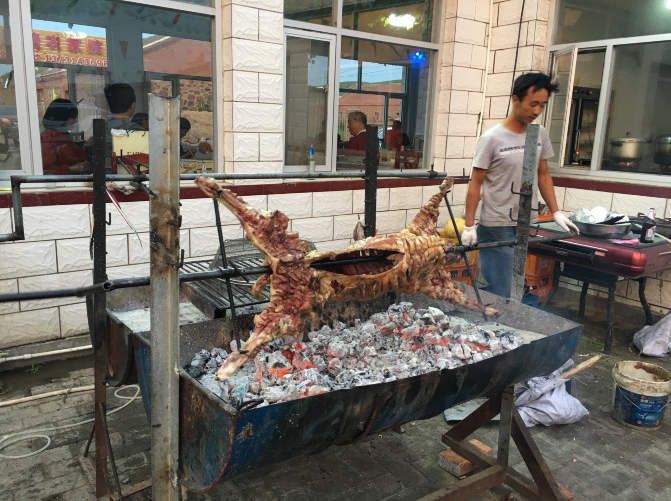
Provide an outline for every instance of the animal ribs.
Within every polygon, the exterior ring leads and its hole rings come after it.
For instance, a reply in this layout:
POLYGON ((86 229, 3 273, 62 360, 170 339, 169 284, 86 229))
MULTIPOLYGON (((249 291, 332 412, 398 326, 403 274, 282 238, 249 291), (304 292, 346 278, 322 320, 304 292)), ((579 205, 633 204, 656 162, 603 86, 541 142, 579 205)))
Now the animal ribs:
POLYGON ((208 196, 215 197, 240 220, 246 236, 265 256, 264 264, 272 270, 258 279, 252 290, 258 294, 266 284, 270 284, 270 300, 268 306, 254 318, 254 328, 243 349, 228 356, 216 374, 217 379, 225 380, 251 359, 271 340, 284 336, 299 337, 303 331, 303 319, 316 307, 328 301, 374 297, 392 291, 407 293, 421 293, 491 315, 497 312, 491 308, 484 308, 468 296, 451 278, 445 266, 456 259, 453 253, 447 252, 449 246, 436 232, 438 209, 444 196, 452 188, 453 180, 447 177, 439 187, 439 191, 425 203, 408 227, 397 233, 357 241, 341 251, 309 251, 307 243, 299 238, 298 233, 288 231, 288 217, 280 211, 270 213, 251 207, 235 194, 210 178, 198 177, 195 182, 208 196), (356 264, 344 264, 315 268, 312 264, 363 257, 374 256, 380 258, 373 261, 356 264))

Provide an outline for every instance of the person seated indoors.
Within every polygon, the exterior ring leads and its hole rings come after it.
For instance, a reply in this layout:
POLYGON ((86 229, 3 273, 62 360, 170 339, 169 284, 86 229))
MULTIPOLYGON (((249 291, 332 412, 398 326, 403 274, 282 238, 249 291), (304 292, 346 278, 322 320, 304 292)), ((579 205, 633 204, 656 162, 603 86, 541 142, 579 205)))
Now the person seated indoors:
POLYGON ((208 142, 201 140, 197 145, 188 143, 183 140, 191 128, 191 123, 186 117, 180 117, 180 158, 186 159, 207 160, 211 159, 212 157, 213 150, 211 146, 208 142))
POLYGON ((113 83, 105 86, 104 92, 109 108, 110 112, 107 119, 107 125, 109 130, 115 129, 118 130, 131 130, 131 118, 135 113, 136 97, 133 87, 127 83, 113 83))
POLYGON ((366 135, 367 117, 362 111, 353 111, 348 114, 347 125, 348 130, 351 136, 348 141, 344 142, 342 146, 345 150, 349 150, 355 152, 364 152, 366 149, 366 135))
POLYGON ((87 153, 83 143, 74 140, 71 133, 78 121, 78 108, 72 101, 62 98, 57 98, 50 103, 45 112, 42 120, 43 130, 40 139, 44 174, 76 174, 88 172, 87 153))
POLYGON ((403 132, 402 125, 400 120, 394 120, 392 124, 392 129, 386 132, 385 137, 385 143, 388 148, 394 150, 399 150, 403 147, 407 147, 409 144, 409 138, 407 134, 403 132))

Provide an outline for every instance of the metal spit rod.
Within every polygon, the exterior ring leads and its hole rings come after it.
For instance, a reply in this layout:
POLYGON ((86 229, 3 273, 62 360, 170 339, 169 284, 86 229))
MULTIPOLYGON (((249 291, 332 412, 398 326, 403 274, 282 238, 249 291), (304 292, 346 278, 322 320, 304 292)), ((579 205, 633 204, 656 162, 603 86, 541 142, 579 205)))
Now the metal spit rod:
MULTIPOLYGON (((473 288, 478 302, 481 307, 484 307, 480 292, 477 286, 475 276, 473 275, 471 266, 466 250, 460 252, 466 266, 467 274, 471 279, 473 288)), ((456 221, 446 193, 443 197, 446 204, 448 210, 452 225, 458 240, 459 246, 463 247, 462 239, 461 234, 457 226, 456 221)))
MULTIPOLYGON (((118 289, 150 285, 150 276, 143 276, 109 280, 80 287, 0 294, 0 303, 8 302, 81 296, 98 291, 103 291, 107 292, 118 289)), ((271 271, 269 267, 265 266, 238 268, 230 265, 226 268, 202 272, 183 273, 179 274, 179 282, 190 282, 218 278, 235 277, 249 275, 265 274, 271 271)), ((473 246, 458 245, 449 247, 446 251, 459 254, 480 249, 507 246, 515 246, 518 241, 510 239, 502 241, 477 244, 473 246)), ((379 260, 378 256, 364 256, 359 258, 328 261, 312 263, 313 268, 326 268, 341 265, 368 262, 379 260)), ((554 237, 542 237, 530 238, 529 242, 540 243, 561 240, 571 236, 568 232, 554 237)))

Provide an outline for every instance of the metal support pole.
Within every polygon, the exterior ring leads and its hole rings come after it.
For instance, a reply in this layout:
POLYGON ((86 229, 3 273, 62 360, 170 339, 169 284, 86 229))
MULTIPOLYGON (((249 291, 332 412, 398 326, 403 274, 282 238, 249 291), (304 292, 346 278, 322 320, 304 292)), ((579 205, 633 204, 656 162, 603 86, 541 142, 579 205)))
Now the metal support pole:
POLYGON ((149 119, 150 139, 150 188, 157 196, 150 199, 150 265, 151 287, 151 436, 152 496, 154 500, 167 501, 179 499, 178 473, 179 389, 178 361, 179 357, 179 324, 178 319, 179 295, 178 267, 180 262, 179 243, 179 98, 165 98, 150 93, 149 119))
POLYGON ((531 205, 535 175, 538 163, 538 154, 539 126, 531 123, 527 128, 524 150, 523 165, 519 195, 519 204, 517 222, 517 243, 514 254, 513 272, 511 291, 511 299, 518 302, 522 300, 525 283, 525 271, 531 214, 531 205))
POLYGON ((365 162, 365 182, 364 225, 364 237, 370 237, 375 235, 376 227, 376 207, 377 173, 379 162, 379 153, 377 131, 377 126, 366 126, 366 146, 364 164, 365 162))
MULTIPOLYGON (((105 341, 106 319, 106 292, 101 290, 93 293, 89 300, 92 301, 91 316, 91 339, 94 352, 94 418, 96 485, 96 497, 100 499, 109 495, 109 482, 107 466, 109 443, 107 439, 106 410, 107 397, 106 393, 107 349, 105 341)), ((98 283, 107 281, 106 266, 106 213, 105 161, 106 127, 105 119, 93 119, 93 126, 93 244, 93 282, 98 283)))

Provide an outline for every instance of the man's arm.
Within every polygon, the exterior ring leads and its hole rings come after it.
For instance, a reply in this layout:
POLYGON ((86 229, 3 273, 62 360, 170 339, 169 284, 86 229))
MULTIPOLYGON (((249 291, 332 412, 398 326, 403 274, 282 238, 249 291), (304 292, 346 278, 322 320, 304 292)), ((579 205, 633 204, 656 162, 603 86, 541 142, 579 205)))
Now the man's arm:
POLYGON ((465 206, 465 226, 472 227, 475 223, 475 214, 480 198, 481 188, 488 170, 475 167, 473 167, 467 191, 465 206))
POLYGON ((558 211, 559 209, 556 199, 552 178, 547 160, 540 160, 538 170, 538 187, 543 199, 547 204, 552 214, 558 211))

